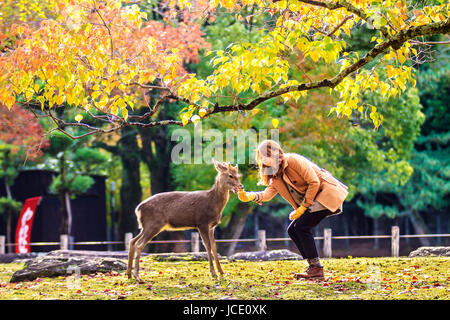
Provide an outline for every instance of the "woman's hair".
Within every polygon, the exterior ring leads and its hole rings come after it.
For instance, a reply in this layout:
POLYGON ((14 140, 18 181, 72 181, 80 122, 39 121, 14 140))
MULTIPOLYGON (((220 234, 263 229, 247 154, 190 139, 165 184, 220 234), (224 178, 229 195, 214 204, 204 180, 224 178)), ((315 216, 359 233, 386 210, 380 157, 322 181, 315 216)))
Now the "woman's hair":
POLYGON ((269 185, 271 179, 277 176, 281 173, 284 160, 284 153, 279 144, 273 140, 265 140, 261 142, 256 150, 255 159, 257 162, 259 170, 259 180, 257 185, 269 185), (269 157, 274 158, 277 160, 281 160, 277 172, 271 175, 267 175, 263 174, 263 166, 261 160, 261 155, 265 157, 269 157))

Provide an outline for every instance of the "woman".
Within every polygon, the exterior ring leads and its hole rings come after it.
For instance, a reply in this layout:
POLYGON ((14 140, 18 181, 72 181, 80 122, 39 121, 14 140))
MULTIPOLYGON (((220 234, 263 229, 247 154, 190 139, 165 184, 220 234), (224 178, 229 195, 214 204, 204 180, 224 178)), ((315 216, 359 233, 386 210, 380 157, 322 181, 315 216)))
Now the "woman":
POLYGON ((287 230, 290 237, 295 243, 303 258, 307 259, 309 266, 305 273, 296 274, 296 278, 317 279, 324 279, 324 273, 315 243, 312 229, 325 218, 342 212, 342 205, 348 193, 346 186, 335 178, 327 171, 319 167, 308 159, 298 154, 292 153, 284 153, 279 144, 272 140, 265 140, 258 147, 256 151, 256 160, 258 164, 260 181, 257 183, 268 186, 265 190, 260 192, 247 192, 242 189, 238 194, 239 199, 244 202, 253 201, 259 203, 269 201, 278 193, 294 207, 288 218, 292 221, 287 230))

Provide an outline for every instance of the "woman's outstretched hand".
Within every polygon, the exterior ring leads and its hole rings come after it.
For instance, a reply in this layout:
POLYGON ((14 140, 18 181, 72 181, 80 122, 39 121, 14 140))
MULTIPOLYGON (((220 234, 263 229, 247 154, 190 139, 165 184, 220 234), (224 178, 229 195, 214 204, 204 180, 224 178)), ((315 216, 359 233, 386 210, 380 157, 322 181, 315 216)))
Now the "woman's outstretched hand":
POLYGON ((257 197, 256 196, 254 192, 247 192, 243 190, 245 189, 242 189, 238 191, 238 198, 243 202, 248 202, 253 200, 257 197))
POLYGON ((301 215, 305 212, 307 208, 303 206, 301 206, 296 209, 297 210, 292 211, 289 215, 289 219, 292 220, 294 220, 300 218, 301 215))

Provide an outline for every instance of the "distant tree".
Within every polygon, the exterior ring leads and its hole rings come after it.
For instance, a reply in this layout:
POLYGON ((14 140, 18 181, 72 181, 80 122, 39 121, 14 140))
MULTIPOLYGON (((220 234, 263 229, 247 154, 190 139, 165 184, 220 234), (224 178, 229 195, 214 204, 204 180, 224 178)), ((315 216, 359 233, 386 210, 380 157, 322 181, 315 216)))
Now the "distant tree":
MULTIPOLYGON (((11 187, 19 173, 19 171, 27 162, 38 159, 42 154, 42 150, 48 146, 48 142, 45 138, 43 129, 38 121, 30 112, 26 111, 19 107, 14 112, 0 106, 0 177, 3 181, 6 193, 6 197, 0 197, 0 214, 6 214, 6 230, 7 242, 10 243, 12 238, 12 216, 20 211, 21 203, 15 200, 11 191, 11 187)), ((11 252, 12 247, 8 248, 11 252)))
POLYGON ((60 233, 70 235, 72 230, 72 209, 70 199, 87 191, 93 185, 94 181, 89 175, 98 173, 108 163, 108 156, 92 148, 83 147, 83 140, 72 140, 66 135, 58 131, 53 131, 49 137, 50 145, 46 153, 57 159, 58 165, 57 164, 58 174, 53 179, 50 186, 50 190, 58 195, 62 208, 62 220, 60 233))
MULTIPOLYGON (((22 104, 35 108, 41 106, 43 115, 53 120, 56 127, 70 135, 66 128, 73 126, 82 127, 85 132, 76 138, 89 134, 110 132, 130 126, 151 127, 169 125, 184 125, 199 121, 207 115, 240 110, 251 110, 276 97, 281 97, 285 100, 297 100, 301 95, 323 87, 339 95, 339 100, 330 108, 336 115, 348 117, 368 113, 375 127, 379 127, 383 120, 375 106, 364 105, 361 95, 365 92, 378 92, 385 98, 398 95, 416 82, 413 70, 406 62, 420 53, 417 49, 421 44, 420 37, 448 33, 450 29, 449 4, 443 0, 429 2, 398 0, 350 0, 328 1, 305 0, 287 1, 241 1, 227 0, 205 1, 175 1, 147 2, 138 5, 134 2, 114 0, 102 1, 87 1, 60 0, 51 2, 51 10, 30 6, 24 10, 25 17, 15 20, 14 5, 9 0, 0 10, 13 18, 7 21, 11 28, 2 35, 14 40, 6 47, 0 61, 0 100, 9 108, 22 96, 22 104), (263 35, 256 43, 243 38, 210 55, 214 71, 205 78, 183 72, 183 65, 186 61, 186 50, 194 54, 204 45, 196 39, 201 34, 199 20, 209 21, 217 15, 231 13, 250 28, 261 30, 263 35), (312 81, 300 82, 290 76, 295 66, 290 58, 300 52, 312 63, 323 62, 335 71, 332 75, 312 81), (364 43, 365 53, 346 50, 349 36, 362 29, 375 34, 364 43), (152 118, 164 102, 176 100, 180 105, 179 120, 152 118), (75 122, 56 117, 54 110, 64 105, 76 109, 80 114, 75 122), (150 106, 141 101, 142 90, 160 92, 160 98, 153 100, 150 106), (80 115, 85 111, 91 119, 103 121, 104 126, 90 126, 80 115), (164 23, 150 22, 146 7, 152 9, 152 16, 164 16, 164 23), (166 47, 166 34, 176 32, 173 44, 180 44, 175 47, 166 47), (37 15, 43 17, 42 21, 22 24, 37 15), (235 98, 231 101, 219 97, 223 91, 235 98), (144 115, 139 113, 139 105, 150 108, 144 115), (36 87, 37 80, 45 81, 44 87, 36 87), (241 100, 240 95, 247 93, 249 99, 241 100), (179 24, 177 28, 170 28, 169 23, 179 24), (387 72, 388 78, 380 77, 381 72, 387 72)), ((22 5, 33 1, 21 0, 22 5)))

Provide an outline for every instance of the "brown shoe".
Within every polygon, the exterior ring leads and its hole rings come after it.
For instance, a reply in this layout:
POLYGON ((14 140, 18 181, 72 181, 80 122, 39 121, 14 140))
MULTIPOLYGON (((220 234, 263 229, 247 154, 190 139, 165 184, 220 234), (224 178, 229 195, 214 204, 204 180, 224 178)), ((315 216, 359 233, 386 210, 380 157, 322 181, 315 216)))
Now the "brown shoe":
POLYGON ((323 267, 321 266, 309 266, 306 271, 306 273, 300 273, 294 274, 294 277, 297 279, 304 279, 311 280, 324 279, 324 274, 323 267))

